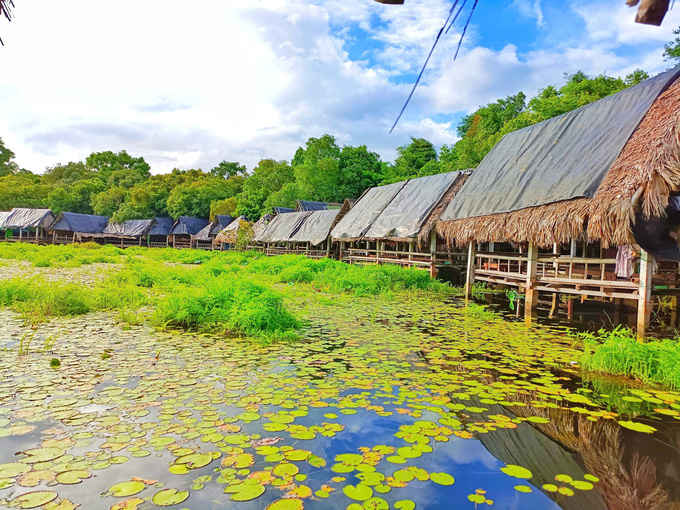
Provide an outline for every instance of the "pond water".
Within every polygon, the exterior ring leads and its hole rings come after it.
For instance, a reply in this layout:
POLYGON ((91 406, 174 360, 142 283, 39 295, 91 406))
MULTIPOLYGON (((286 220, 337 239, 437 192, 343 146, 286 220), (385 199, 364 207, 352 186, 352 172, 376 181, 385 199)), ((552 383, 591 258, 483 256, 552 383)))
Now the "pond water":
POLYGON ((614 379, 581 377, 578 352, 558 328, 530 327, 477 310, 469 314, 461 302, 447 303, 424 297, 390 301, 343 296, 298 301, 308 320, 302 341, 265 347, 242 340, 178 332, 161 334, 140 326, 124 331, 109 317, 101 315, 49 322, 32 333, 7 312, 3 312, 0 361, 0 508, 139 509, 167 506, 178 509, 405 509, 474 508, 542 509, 669 508, 680 504, 680 393, 625 385, 614 379), (49 367, 56 357, 61 366, 49 367))

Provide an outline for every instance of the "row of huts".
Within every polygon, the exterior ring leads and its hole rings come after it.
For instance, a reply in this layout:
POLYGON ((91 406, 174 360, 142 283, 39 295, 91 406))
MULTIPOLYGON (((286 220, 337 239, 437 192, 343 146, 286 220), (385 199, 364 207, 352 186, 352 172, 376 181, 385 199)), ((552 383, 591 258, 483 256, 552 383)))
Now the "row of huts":
MULTIPOLYGON (((295 209, 276 208, 253 225, 253 247, 269 255, 302 254, 311 257, 334 257, 351 264, 397 264, 462 278, 469 298, 476 284, 509 289, 524 297, 525 316, 533 318, 540 294, 552 301, 551 315, 564 301, 572 314, 575 299, 613 303, 617 311, 623 303, 637 305, 638 332, 648 329, 653 298, 666 297, 670 300, 675 325, 680 279, 680 242, 680 68, 675 68, 599 101, 506 135, 475 169, 421 177, 369 189, 358 199, 336 204, 300 201, 295 209)), ((213 223, 193 218, 137 220, 114 226, 106 218, 62 213, 57 219, 45 210, 15 210, 0 215, 0 227, 14 232, 9 238, 24 240, 52 236, 50 242, 98 241, 120 244, 213 249, 227 247, 245 218, 235 223, 231 217, 217 217, 213 223)))

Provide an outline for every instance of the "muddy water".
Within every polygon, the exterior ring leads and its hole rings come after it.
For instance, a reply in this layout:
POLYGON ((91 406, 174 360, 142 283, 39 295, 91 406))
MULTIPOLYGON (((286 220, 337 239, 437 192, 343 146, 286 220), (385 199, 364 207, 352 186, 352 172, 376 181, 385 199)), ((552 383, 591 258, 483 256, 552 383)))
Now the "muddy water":
POLYGON ((680 500, 680 394, 648 388, 628 387, 615 380, 590 377, 583 381, 577 362, 580 353, 558 331, 540 327, 532 328, 482 312, 467 313, 462 305, 421 298, 389 301, 332 296, 318 296, 301 304, 309 320, 301 342, 264 347, 242 340, 182 333, 161 333, 138 327, 125 331, 105 314, 50 322, 35 331, 28 346, 27 329, 8 312, 3 312, 0 351, 0 507, 62 509, 182 508, 361 509, 420 509, 492 507, 526 509, 674 508, 680 500), (60 367, 49 367, 52 359, 59 359, 60 367))

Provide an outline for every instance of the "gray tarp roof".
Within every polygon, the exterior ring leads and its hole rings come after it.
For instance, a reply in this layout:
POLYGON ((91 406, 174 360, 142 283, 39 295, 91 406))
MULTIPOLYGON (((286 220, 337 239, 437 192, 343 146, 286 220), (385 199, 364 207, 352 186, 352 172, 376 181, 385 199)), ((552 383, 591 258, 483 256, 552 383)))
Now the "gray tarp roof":
POLYGON ((10 213, 11 212, 5 211, 0 211, 0 228, 4 228, 4 225, 7 218, 9 217, 10 213))
POLYGON ((9 229, 19 229, 43 227, 48 228, 54 222, 55 217, 50 209, 15 208, 13 208, 0 226, 0 228, 9 229))
POLYGON ((174 224, 174 220, 171 218, 156 217, 155 220, 156 223, 147 234, 153 235, 168 236, 174 224))
POLYGON ((102 233, 105 235, 115 237, 128 237, 132 238, 146 235, 155 225, 155 220, 151 219, 152 220, 128 220, 122 223, 109 223, 102 233))
POLYGON ((102 216, 90 215, 76 213, 62 212, 55 222, 50 226, 50 230, 55 230, 68 231, 76 233, 95 234, 102 234, 108 223, 110 218, 102 216))
POLYGON ((340 239, 357 238, 362 237, 382 211, 405 185, 407 181, 371 188, 365 192, 345 216, 341 219, 333 230, 331 235, 333 239, 340 239))
POLYGON ((172 228, 170 232, 171 235, 194 235, 201 231, 205 227, 209 224, 208 220, 183 216, 180 216, 172 228))
POLYGON ((281 214, 295 212, 295 209, 291 208, 283 207, 273 207, 273 210, 275 214, 281 214))
POLYGON ((310 211, 327 210, 331 208, 339 208, 343 205, 341 204, 312 201, 298 200, 296 210, 298 212, 306 211, 310 211))
POLYGON ((339 209, 326 210, 312 211, 304 220, 297 230, 291 236, 289 240, 295 242, 309 242, 314 246, 321 244, 328 238, 331 229, 340 211, 339 209))
POLYGON ((490 151, 446 209, 441 219, 445 221, 507 212, 581 197, 592 198, 594 194, 635 129, 658 96, 680 76, 680 66, 655 77, 603 99, 562 115, 508 134, 490 151))
POLYGON ((293 234, 297 231, 304 221, 312 212, 291 212, 293 213, 280 214, 274 217, 274 218, 260 235, 254 239, 257 242, 281 242, 288 241, 293 234))
POLYGON ((416 238, 429 215, 461 172, 450 172, 410 180, 386 207, 375 220, 368 231, 364 234, 364 238, 416 238))
POLYGON ((205 227, 198 232, 195 236, 195 240, 206 241, 211 241, 212 237, 210 236, 215 236, 221 231, 234 221, 231 215, 217 215, 214 221, 210 223, 205 227))

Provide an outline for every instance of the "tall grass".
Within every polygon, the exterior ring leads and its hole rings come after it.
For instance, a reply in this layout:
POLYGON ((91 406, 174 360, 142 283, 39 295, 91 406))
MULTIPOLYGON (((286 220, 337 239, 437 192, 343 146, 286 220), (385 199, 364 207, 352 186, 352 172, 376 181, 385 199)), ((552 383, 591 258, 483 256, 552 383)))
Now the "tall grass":
POLYGON ((583 333, 579 336, 584 340, 584 353, 581 360, 582 367, 586 370, 604 372, 612 374, 631 376, 646 382, 662 384, 674 388, 680 388, 680 342, 676 339, 653 340, 645 343, 638 342, 633 331, 626 327, 618 326, 612 331, 601 330, 597 333, 583 333))

